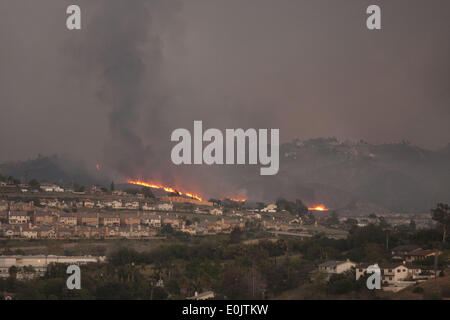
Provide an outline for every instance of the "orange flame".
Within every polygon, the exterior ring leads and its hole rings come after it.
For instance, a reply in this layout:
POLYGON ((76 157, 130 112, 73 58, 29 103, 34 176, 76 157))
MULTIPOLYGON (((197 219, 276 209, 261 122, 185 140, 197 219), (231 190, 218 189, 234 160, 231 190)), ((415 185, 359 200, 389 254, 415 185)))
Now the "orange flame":
POLYGON ((128 179, 127 182, 131 184, 138 185, 151 188, 157 189, 161 189, 167 192, 172 193, 177 193, 181 195, 184 195, 191 198, 201 201, 203 201, 203 200, 199 195, 191 193, 184 192, 180 192, 176 190, 172 187, 165 186, 151 183, 144 182, 144 181, 128 179))
POLYGON ((315 211, 328 211, 328 207, 327 209, 324 205, 316 205, 318 206, 308 208, 308 210, 315 211))
POLYGON ((248 200, 244 198, 226 198, 225 201, 226 199, 236 202, 244 202, 248 200))

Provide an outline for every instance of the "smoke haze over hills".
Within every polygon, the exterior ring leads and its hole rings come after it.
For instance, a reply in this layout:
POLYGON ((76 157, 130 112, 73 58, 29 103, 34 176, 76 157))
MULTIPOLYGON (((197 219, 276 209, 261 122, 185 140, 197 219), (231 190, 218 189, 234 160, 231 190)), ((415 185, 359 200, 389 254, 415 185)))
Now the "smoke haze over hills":
MULTIPOLYGON (((323 201, 334 207, 344 206, 357 199, 367 200, 395 210, 425 210, 439 200, 448 202, 449 152, 445 147, 450 141, 450 69, 448 31, 450 27, 450 2, 444 0, 422 1, 378 1, 383 10, 383 30, 370 33, 365 27, 365 10, 371 2, 357 0, 277 1, 276 9, 270 0, 203 0, 181 1, 146 0, 124 1, 120 0, 78 1, 82 11, 82 31, 71 32, 65 28, 66 8, 72 2, 43 0, 37 6, 23 0, 0 2, 0 113, 0 162, 22 160, 41 154, 60 154, 62 158, 83 162, 91 173, 99 162, 105 176, 115 180, 138 177, 157 180, 172 185, 185 185, 214 196, 232 193, 256 199, 271 199, 280 195, 298 197, 310 202, 323 201), (170 133, 177 128, 192 128, 193 120, 202 120, 205 126, 217 128, 279 128, 282 141, 280 172, 276 177, 260 177, 254 167, 177 167, 170 162, 170 133), (305 139, 334 135, 342 139, 365 140, 369 143, 346 144, 330 140, 303 140, 303 145, 288 141, 298 137, 305 139), (421 148, 406 144, 389 144, 409 139, 421 148)), ((79 169, 68 169, 46 179, 70 180, 79 169)), ((9 167, 2 166, 3 171, 16 172, 9 167)))
MULTIPOLYGON (((280 197, 291 199, 300 199, 310 205, 322 203, 333 209, 343 209, 360 202, 376 205, 380 209, 398 212, 426 212, 438 202, 450 202, 450 146, 438 151, 426 150, 406 143, 375 145, 363 141, 357 142, 346 141, 340 142, 334 138, 321 138, 303 141, 297 140, 282 145, 280 171, 278 175, 269 177, 255 174, 256 168, 251 166, 231 167, 213 167, 208 170, 214 173, 210 178, 180 180, 177 186, 200 192, 204 196, 220 198, 224 196, 237 197, 246 197, 254 201, 273 201, 280 197), (217 176, 228 178, 217 180, 217 176), (198 183, 205 180, 204 184, 198 183)), ((23 179, 27 177, 49 182, 58 182, 69 185, 73 182, 84 183, 101 183, 108 186, 111 173, 89 172, 81 165, 56 157, 43 157, 23 162, 8 163, 0 165, 0 173, 23 179)))

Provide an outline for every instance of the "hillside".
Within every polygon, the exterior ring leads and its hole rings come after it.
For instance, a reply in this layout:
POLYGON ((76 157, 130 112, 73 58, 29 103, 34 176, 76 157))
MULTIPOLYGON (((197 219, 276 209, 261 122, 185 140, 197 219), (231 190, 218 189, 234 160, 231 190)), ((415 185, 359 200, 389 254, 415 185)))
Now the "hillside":
MULTIPOLYGON (((241 190, 249 200, 271 202, 280 197, 303 200, 307 205, 323 204, 332 209, 342 212, 359 212, 363 214, 375 212, 427 212, 439 202, 450 203, 450 144, 441 150, 434 151, 421 148, 406 142, 376 145, 361 141, 339 141, 335 138, 319 138, 302 141, 297 140, 280 145, 280 172, 274 176, 261 176, 255 170, 256 166, 224 166, 206 179, 201 174, 188 178, 189 183, 182 182, 186 188, 195 186, 199 193, 207 195, 214 192, 217 184, 226 185, 226 190, 241 190)), ((75 182, 84 184, 97 183, 109 184, 112 179, 119 183, 124 178, 112 169, 100 172, 90 171, 82 164, 56 156, 49 157, 39 156, 35 159, 0 164, 0 174, 13 176, 23 180, 36 179, 47 182, 56 182, 65 185, 75 182)), ((167 180, 170 180, 172 172, 166 168, 167 180)))
POLYGON ((247 186, 251 197, 251 190, 257 189, 256 193, 271 194, 276 197, 283 194, 287 197, 295 197, 303 199, 306 203, 325 203, 330 207, 336 209, 345 209, 357 202, 366 202, 370 205, 398 212, 426 212, 438 202, 450 202, 450 146, 438 151, 431 151, 414 146, 406 142, 391 144, 374 145, 363 141, 355 142, 347 141, 341 142, 334 138, 321 138, 303 141, 297 140, 282 145, 280 152, 280 171, 272 183, 268 184, 260 183, 260 188, 255 186, 259 183, 254 180, 247 186), (262 193, 258 188, 264 189, 262 193))

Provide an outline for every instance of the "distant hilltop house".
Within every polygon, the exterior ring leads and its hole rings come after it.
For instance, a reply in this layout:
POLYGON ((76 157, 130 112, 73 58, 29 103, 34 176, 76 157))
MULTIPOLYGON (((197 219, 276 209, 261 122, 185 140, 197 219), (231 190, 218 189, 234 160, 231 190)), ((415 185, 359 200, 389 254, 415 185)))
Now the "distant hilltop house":
POLYGON ((275 213, 277 209, 277 205, 275 204, 269 204, 269 205, 259 211, 264 212, 275 213))
POLYGON ((329 274, 338 274, 351 270, 351 269, 356 267, 356 263, 354 263, 347 259, 346 261, 328 261, 323 263, 319 265, 319 271, 322 272, 329 274))
POLYGON ((221 215, 223 214, 223 210, 218 208, 214 208, 210 210, 209 213, 213 215, 221 215))
POLYGON ((57 185, 53 184, 44 184, 40 186, 41 191, 48 192, 64 192, 64 189, 57 185))

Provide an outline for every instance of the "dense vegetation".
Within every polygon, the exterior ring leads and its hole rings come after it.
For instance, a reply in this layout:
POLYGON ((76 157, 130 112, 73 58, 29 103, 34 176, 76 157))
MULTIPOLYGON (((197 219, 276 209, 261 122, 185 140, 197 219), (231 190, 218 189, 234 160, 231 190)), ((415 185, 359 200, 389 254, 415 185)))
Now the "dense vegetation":
POLYGON ((214 290, 217 298, 238 299, 263 299, 276 297, 286 291, 301 287, 310 294, 307 298, 320 298, 325 296, 351 293, 358 295, 362 284, 354 281, 354 273, 333 276, 327 283, 313 272, 317 269, 317 264, 330 259, 350 259, 356 262, 389 262, 390 255, 387 246, 387 238, 390 248, 397 245, 414 243, 425 248, 434 248, 442 245, 446 253, 442 255, 440 261, 446 261, 449 247, 441 243, 442 233, 438 230, 414 230, 410 228, 386 230, 379 226, 359 227, 352 225, 348 239, 334 240, 319 236, 306 240, 289 239, 265 240, 248 243, 242 241, 242 231, 236 230, 227 237, 215 237, 195 238, 188 242, 173 239, 148 251, 139 251, 126 247, 119 248, 109 253, 107 263, 82 266, 82 290, 70 290, 66 288, 66 266, 54 265, 49 268, 45 277, 27 281, 15 280, 15 270, 10 270, 10 278, 0 281, 0 292, 10 292, 20 299, 180 299, 193 295, 195 291, 214 290))

